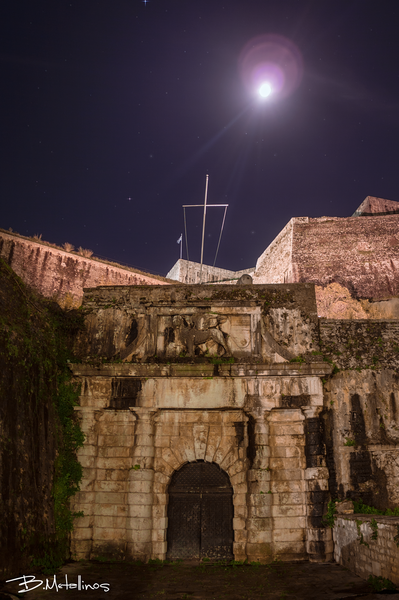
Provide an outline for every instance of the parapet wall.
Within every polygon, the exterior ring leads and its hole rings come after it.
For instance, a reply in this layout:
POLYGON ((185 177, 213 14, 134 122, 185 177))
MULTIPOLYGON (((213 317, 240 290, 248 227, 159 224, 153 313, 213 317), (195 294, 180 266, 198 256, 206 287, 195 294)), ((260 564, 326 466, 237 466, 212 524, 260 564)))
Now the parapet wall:
POLYGON ((41 295, 55 300, 63 307, 71 308, 81 306, 84 288, 102 285, 169 285, 163 277, 150 276, 121 267, 114 266, 98 260, 87 258, 11 234, 0 232, 0 255, 23 281, 41 295))
POLYGON ((258 259, 253 283, 312 283, 324 287, 333 282, 337 282, 349 290, 353 297, 380 300, 399 295, 399 237, 398 232, 399 214, 380 216, 340 218, 336 217, 308 218, 293 218, 258 259))
POLYGON ((349 516, 340 516, 336 519, 333 531, 334 541, 334 555, 336 562, 351 570, 364 579, 368 579, 370 575, 376 577, 382 577, 391 581, 399 586, 399 517, 372 515, 351 515, 349 516), (373 527, 370 525, 374 518, 373 527))
POLYGON ((324 287, 334 281, 346 287, 354 297, 380 300, 399 295, 399 237, 398 233, 399 215, 341 218, 330 218, 310 219, 306 222, 294 221, 292 256, 292 282, 310 282, 324 287))

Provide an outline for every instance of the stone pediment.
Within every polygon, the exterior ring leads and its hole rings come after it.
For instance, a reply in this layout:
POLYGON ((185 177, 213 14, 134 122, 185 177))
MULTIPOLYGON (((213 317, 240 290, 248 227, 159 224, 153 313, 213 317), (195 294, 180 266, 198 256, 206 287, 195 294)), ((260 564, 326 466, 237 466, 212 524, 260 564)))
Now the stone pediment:
POLYGON ((252 285, 236 287, 222 285, 210 286, 180 286, 123 287, 107 286, 86 290, 83 303, 85 313, 86 329, 79 337, 76 348, 78 355, 111 361, 136 362, 173 362, 186 359, 191 360, 211 358, 226 362, 260 360, 267 363, 286 362, 300 355, 306 355, 318 349, 316 330, 317 319, 314 286, 310 284, 252 285))

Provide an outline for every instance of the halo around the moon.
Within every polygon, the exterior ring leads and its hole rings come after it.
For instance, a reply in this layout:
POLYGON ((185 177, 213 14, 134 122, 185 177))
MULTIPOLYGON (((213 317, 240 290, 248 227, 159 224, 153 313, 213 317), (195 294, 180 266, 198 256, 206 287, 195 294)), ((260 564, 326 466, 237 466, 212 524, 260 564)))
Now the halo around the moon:
POLYGON ((282 36, 273 34, 266 34, 254 38, 248 42, 241 52, 239 58, 239 71, 244 83, 251 93, 257 92, 263 98, 273 95, 288 96, 299 86, 303 73, 303 63, 301 53, 294 43, 282 36))

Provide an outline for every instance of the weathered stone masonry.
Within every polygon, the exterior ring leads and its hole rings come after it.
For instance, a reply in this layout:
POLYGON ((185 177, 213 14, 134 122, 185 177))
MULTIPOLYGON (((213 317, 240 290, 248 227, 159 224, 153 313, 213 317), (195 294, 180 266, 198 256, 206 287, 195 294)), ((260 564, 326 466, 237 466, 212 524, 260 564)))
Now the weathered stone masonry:
MULTIPOLYGON (((110 287, 87 290, 84 301, 87 328, 75 345, 84 362, 73 366, 74 375, 83 385, 78 411, 87 438, 79 456, 84 469, 84 480, 73 509, 84 511, 85 516, 77 519, 71 547, 75 557, 86 558, 104 554, 139 559, 166 558, 168 549, 168 488, 173 474, 198 460, 218 465, 228 476, 233 490, 233 553, 236 560, 269 561, 275 558, 323 561, 333 558, 332 532, 321 523, 333 486, 343 494, 357 490, 346 459, 348 452, 369 452, 366 430, 362 449, 344 447, 347 417, 336 410, 347 398, 342 379, 350 376, 349 389, 363 397, 357 372, 339 373, 331 379, 325 398, 322 379, 329 378, 333 365, 323 361, 319 350, 319 332, 313 285, 292 285, 228 287, 220 286, 110 287)), ((393 393, 396 404, 397 383, 383 371, 380 383, 383 399, 393 393)), ((373 466, 359 492, 375 489, 373 466)), ((386 502, 394 503, 394 490, 385 485, 386 502)), ((374 451, 382 455, 379 439, 374 451)), ((369 380, 363 377, 363 389, 369 380)))

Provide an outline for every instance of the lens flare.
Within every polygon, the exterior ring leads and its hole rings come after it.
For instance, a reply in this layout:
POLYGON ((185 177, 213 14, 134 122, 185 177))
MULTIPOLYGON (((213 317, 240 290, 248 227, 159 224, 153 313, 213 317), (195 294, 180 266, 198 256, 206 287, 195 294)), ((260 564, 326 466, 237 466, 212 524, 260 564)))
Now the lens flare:
POLYGON ((300 51, 289 39, 273 34, 266 34, 252 39, 245 46, 239 56, 239 71, 244 83, 251 93, 257 92, 261 97, 276 96, 285 97, 291 94, 300 84, 303 73, 303 63, 300 51))
POLYGON ((259 90, 258 90, 261 97, 265 98, 269 96, 272 92, 272 89, 269 83, 265 82, 260 86, 259 90))

